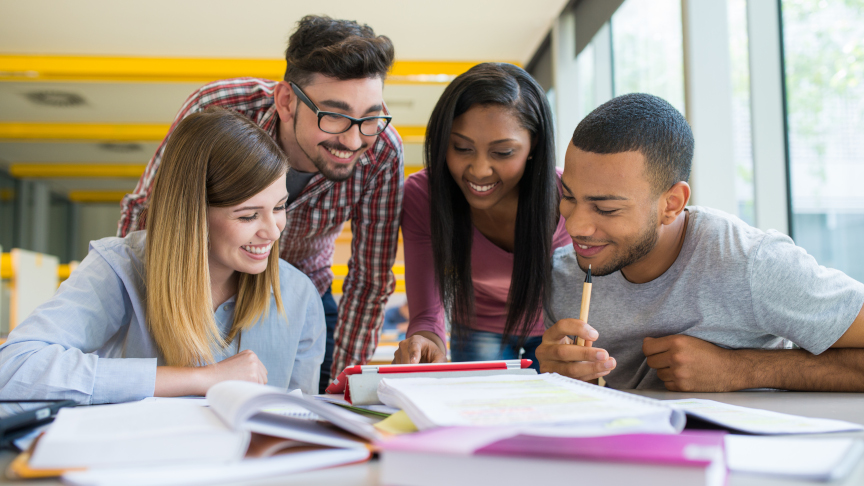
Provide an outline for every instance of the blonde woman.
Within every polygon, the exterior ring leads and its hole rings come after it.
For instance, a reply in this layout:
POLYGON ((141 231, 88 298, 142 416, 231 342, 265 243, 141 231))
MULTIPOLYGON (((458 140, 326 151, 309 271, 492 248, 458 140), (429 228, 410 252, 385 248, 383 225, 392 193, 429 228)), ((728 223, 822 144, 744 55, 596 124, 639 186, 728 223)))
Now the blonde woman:
POLYGON ((42 305, 11 332, 0 353, 0 399, 71 399, 84 404, 131 401, 151 396, 203 395, 210 386, 223 380, 238 379, 315 393, 326 340, 322 303, 310 278, 278 258, 278 239, 286 220, 285 212, 287 159, 272 139, 245 117, 225 110, 213 109, 182 119, 171 136, 150 199, 146 230, 92 242, 89 254, 51 300, 42 305))

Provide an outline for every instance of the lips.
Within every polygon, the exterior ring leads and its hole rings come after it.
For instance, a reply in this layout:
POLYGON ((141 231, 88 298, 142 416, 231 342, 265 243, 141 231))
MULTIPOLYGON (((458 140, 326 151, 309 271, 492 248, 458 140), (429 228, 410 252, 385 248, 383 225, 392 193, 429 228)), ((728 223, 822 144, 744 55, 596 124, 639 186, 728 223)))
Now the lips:
POLYGON ((241 246, 241 248, 247 256, 253 259, 258 260, 264 260, 268 258, 272 247, 273 243, 261 245, 247 245, 241 246))
POLYGON ((599 253, 609 245, 587 245, 583 243, 573 239, 573 244, 575 252, 580 256, 587 258, 593 257, 599 253))
POLYGON ((500 185, 500 181, 492 183, 483 184, 479 184, 471 182, 466 180, 466 185, 471 193, 481 197, 490 194, 500 185))

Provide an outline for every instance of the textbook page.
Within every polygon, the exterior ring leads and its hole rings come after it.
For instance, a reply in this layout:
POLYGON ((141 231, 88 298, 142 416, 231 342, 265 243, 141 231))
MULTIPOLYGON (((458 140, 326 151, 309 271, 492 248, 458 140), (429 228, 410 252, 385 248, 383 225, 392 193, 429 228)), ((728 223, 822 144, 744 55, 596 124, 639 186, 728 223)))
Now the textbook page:
POLYGON ((533 433, 571 435, 603 435, 638 432, 669 433, 679 432, 684 426, 684 415, 659 401, 600 387, 554 374, 512 375, 454 378, 383 379, 378 390, 379 398, 387 405, 403 409, 420 430, 444 426, 518 426, 533 433))
POLYGON ((824 439, 727 435, 725 439, 727 464, 730 471, 742 473, 772 476, 780 476, 803 480, 818 481, 835 481, 843 479, 857 466, 864 452, 864 443, 857 439, 846 438, 824 439))
POLYGON ((282 389, 270 386, 241 381, 225 381, 211 387, 206 394, 209 405, 224 422, 235 430, 248 429, 256 432, 288 438, 296 438, 289 435, 290 429, 298 427, 312 434, 310 427, 295 418, 297 414, 293 407, 301 407, 321 420, 327 421, 345 431, 368 440, 377 440, 381 436, 372 425, 373 419, 345 410, 338 406, 307 397, 296 391, 289 393, 282 389))
POLYGON ((249 432, 231 430, 208 408, 170 401, 155 401, 61 409, 52 425, 38 443, 30 462, 31 467, 52 469, 128 465, 145 465, 178 462, 212 462, 241 460, 249 442, 249 432))
POLYGON ((711 400, 700 399, 663 400, 669 406, 683 411, 687 414, 724 427, 748 433, 770 435, 793 434, 826 433, 864 430, 864 426, 839 420, 816 418, 811 418, 727 404, 711 400))
POLYGON ((294 453, 259 459, 248 459, 234 464, 183 465, 143 468, 125 468, 97 469, 67 473, 62 476, 64 484, 79 486, 148 486, 152 485, 169 486, 206 485, 228 483, 246 483, 251 481, 360 462, 368 460, 371 453, 365 449, 329 449, 294 453))

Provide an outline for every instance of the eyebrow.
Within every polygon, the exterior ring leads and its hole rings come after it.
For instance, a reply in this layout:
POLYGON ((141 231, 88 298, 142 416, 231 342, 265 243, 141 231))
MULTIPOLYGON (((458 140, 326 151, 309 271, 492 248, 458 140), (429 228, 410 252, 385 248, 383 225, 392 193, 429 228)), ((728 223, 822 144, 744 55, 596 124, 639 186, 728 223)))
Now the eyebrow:
MULTIPOLYGON (((630 199, 622 196, 612 195, 600 195, 598 196, 585 196, 584 199, 586 201, 593 202, 614 200, 615 201, 627 201, 630 199)), ((568 194, 573 195, 573 191, 565 184, 562 178, 561 181, 562 186, 568 194)))
MULTIPOLYGON (((491 143, 488 145, 492 145, 505 142, 510 142, 517 141, 516 139, 510 138, 504 138, 506 139, 501 139, 490 142, 491 143)), ((451 134, 466 140, 472 143, 474 143, 474 141, 470 138, 457 132, 455 132, 451 131, 451 134)))
POLYGON ((598 196, 585 196, 584 199, 591 202, 604 201, 611 201, 609 200, 618 201, 627 201, 630 199, 622 196, 612 195, 600 195, 598 196))
MULTIPOLYGON (((350 112, 352 108, 346 102, 338 100, 325 100, 320 102, 320 105, 334 109, 343 110, 341 111, 350 112)), ((383 110, 383 104, 378 104, 372 106, 366 110, 365 114, 378 112, 383 110)))
MULTIPOLYGON (((234 210, 233 212, 237 212, 249 210, 258 210, 263 209, 263 206, 245 206, 234 210)), ((287 193, 286 195, 279 200, 278 203, 282 203, 284 201, 289 197, 287 193)))

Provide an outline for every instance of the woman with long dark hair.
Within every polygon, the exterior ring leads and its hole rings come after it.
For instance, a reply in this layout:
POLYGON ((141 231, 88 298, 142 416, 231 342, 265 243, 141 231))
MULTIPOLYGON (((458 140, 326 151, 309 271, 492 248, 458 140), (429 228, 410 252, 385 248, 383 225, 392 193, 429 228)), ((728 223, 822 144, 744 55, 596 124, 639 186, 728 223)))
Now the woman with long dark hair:
POLYGON ((439 362, 446 360, 445 315, 451 324, 451 351, 453 361, 467 361, 517 358, 521 347, 525 350, 523 357, 533 359, 544 330, 542 308, 549 295, 550 260, 553 249, 572 243, 557 210, 559 194, 551 111, 542 88, 527 72, 507 63, 483 63, 456 78, 442 94, 428 123, 425 146, 425 169, 406 180, 402 219, 406 267, 406 286, 410 317, 407 339, 401 342, 393 363, 439 362))

